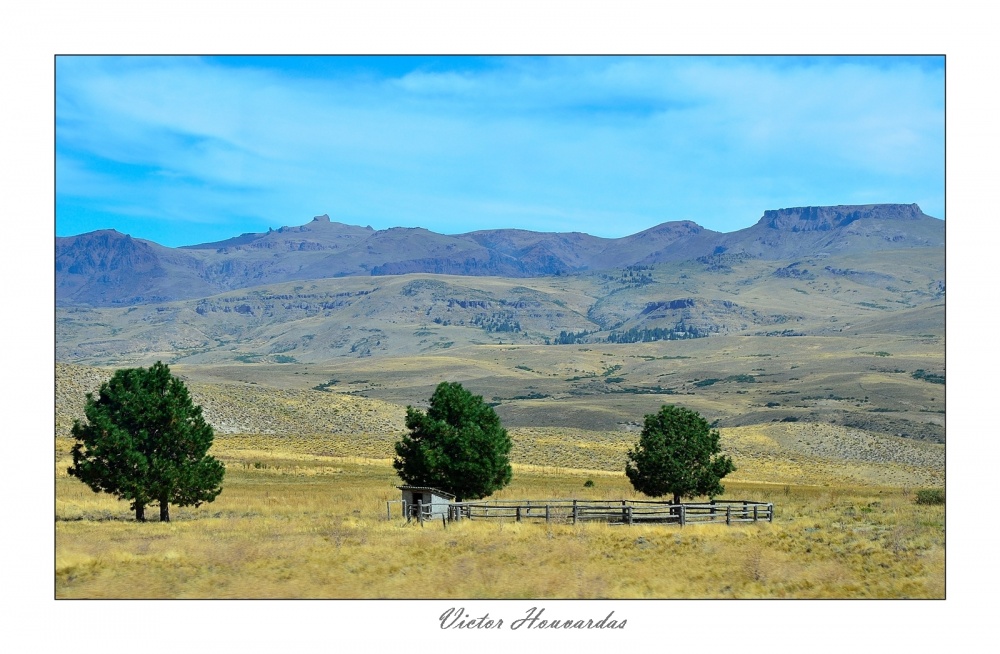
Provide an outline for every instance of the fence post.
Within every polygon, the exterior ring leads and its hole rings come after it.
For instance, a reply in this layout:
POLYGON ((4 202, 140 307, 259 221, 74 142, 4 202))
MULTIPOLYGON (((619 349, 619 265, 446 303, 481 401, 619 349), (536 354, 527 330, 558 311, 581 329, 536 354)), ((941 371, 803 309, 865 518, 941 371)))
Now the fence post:
POLYGON ((758 505, 754 504, 753 517, 753 521, 756 523, 758 520, 758 505))
POLYGON ((424 518, 422 506, 422 500, 418 500, 416 505, 417 507, 418 520, 422 528, 423 526, 424 518))
POLYGON ((630 527, 633 523, 633 507, 629 506, 626 510, 627 510, 627 523, 630 527))
POLYGON ((390 506, 391 502, 387 501, 387 521, 391 520, 390 506))
POLYGON ((731 525, 731 505, 727 505, 726 519, 726 523, 727 525, 731 525))
POLYGON ((574 526, 577 522, 578 514, 577 500, 575 498, 573 501, 573 522, 574 526))
POLYGON ((686 513, 685 506, 682 504, 679 505, 680 525, 681 527, 685 526, 686 522, 686 513))
POLYGON ((546 523, 550 523, 550 508, 548 504, 546 504, 545 509, 545 515, 546 523))
POLYGON ((516 510, 516 522, 520 522, 521 520, 521 507, 517 505, 516 510))
POLYGON ((411 520, 411 514, 410 507, 404 498, 404 500, 402 500, 403 514, 408 524, 411 520))
POLYGON ((768 522, 773 522, 773 516, 774 512, 773 505, 772 503, 769 503, 768 508, 769 509, 768 514, 768 522))
POLYGON ((710 511, 711 517, 711 522, 714 522, 716 513, 716 507, 715 509, 716 501, 717 500, 711 499, 710 501, 711 507, 710 511))

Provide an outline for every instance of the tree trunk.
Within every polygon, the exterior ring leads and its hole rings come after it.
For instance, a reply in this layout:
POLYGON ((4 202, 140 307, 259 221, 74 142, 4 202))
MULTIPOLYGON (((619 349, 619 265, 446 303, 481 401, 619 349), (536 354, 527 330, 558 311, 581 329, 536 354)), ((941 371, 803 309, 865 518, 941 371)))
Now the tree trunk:
POLYGON ((167 500, 161 498, 160 503, 160 522, 170 522, 169 513, 169 504, 167 500))
POLYGON ((136 520, 139 522, 145 522, 144 505, 136 504, 135 506, 136 520))

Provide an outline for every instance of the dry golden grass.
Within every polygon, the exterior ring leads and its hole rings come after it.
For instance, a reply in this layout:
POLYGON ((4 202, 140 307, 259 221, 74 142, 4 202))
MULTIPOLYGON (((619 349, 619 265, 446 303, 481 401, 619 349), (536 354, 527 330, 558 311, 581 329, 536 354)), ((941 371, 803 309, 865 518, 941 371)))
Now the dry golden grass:
MULTIPOLYGON (((381 401, 339 393, 260 386, 254 381, 246 383, 189 383, 194 403, 202 407, 205 417, 218 434, 251 433, 288 435, 319 432, 335 435, 382 434, 390 434, 404 430, 405 408, 381 401)), ((84 420, 85 393, 98 391, 100 384, 112 376, 113 370, 56 363, 56 436, 68 436, 74 419, 84 420)))
MULTIPOLYGON (((288 598, 509 598, 944 597, 944 507, 917 506, 906 490, 885 486, 837 483, 838 477, 812 472, 816 485, 728 481, 726 497, 775 502, 776 521, 751 525, 625 526, 466 521, 449 525, 405 523, 396 504, 387 519, 385 501, 398 499, 398 479, 387 460, 316 455, 317 439, 254 436, 218 438, 212 452, 228 465, 223 494, 213 503, 197 508, 175 508, 172 523, 135 523, 126 503, 95 493, 67 474, 69 440, 56 438, 56 596, 62 598, 103 597, 128 598, 288 598)), ((513 482, 495 498, 627 498, 636 496, 622 473, 517 465, 513 482)))
POLYGON ((873 435, 860 430, 831 425, 780 423, 721 429, 723 449, 732 456, 739 468, 729 479, 778 483, 830 485, 914 487, 944 487, 944 445, 882 435, 873 435))

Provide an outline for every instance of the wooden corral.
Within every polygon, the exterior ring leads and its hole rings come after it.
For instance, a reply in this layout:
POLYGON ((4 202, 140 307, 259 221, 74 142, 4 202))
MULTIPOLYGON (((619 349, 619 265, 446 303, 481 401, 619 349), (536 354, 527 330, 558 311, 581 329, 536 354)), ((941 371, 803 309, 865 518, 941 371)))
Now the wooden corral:
POLYGON ((594 521, 628 525, 653 523, 668 524, 724 523, 729 524, 745 522, 773 521, 774 507, 772 503, 740 500, 714 500, 704 503, 688 503, 674 504, 668 501, 644 500, 577 500, 555 499, 551 500, 504 500, 461 502, 449 502, 443 513, 436 507, 413 506, 409 513, 404 502, 404 515, 415 517, 421 521, 441 515, 449 521, 466 519, 479 520, 489 519, 572 523, 594 521))

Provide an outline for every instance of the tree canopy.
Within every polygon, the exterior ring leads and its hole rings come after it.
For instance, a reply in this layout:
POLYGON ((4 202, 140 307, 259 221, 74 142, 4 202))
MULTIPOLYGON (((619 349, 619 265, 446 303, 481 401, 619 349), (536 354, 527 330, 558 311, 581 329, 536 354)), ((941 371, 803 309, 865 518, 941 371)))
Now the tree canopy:
POLYGON ((725 491, 720 479, 736 469, 728 456, 720 455, 719 433, 711 429, 707 421, 695 411, 666 404, 655 414, 646 415, 639 442, 627 455, 626 474, 636 490, 652 497, 672 495, 674 503, 679 503, 682 497, 713 496, 720 495, 725 491))
POLYGON ((72 449, 73 464, 67 472, 85 483, 95 492, 106 492, 129 501, 138 521, 145 520, 144 508, 148 504, 159 501, 161 521, 169 521, 169 505, 190 506, 212 501, 220 494, 225 467, 207 452, 213 441, 213 429, 203 418, 201 407, 194 405, 184 383, 170 373, 168 366, 158 362, 149 368, 118 369, 109 381, 101 385, 97 396, 87 393, 85 409, 86 422, 75 421, 71 434, 78 440, 72 449))
POLYGON ((395 444, 396 457, 392 464, 405 484, 436 488, 455 495, 460 501, 485 497, 507 485, 512 477, 509 455, 512 443, 494 410, 484 402, 482 397, 473 395, 458 383, 442 382, 435 390, 426 413, 408 406, 406 416, 406 426, 411 431, 395 444))

